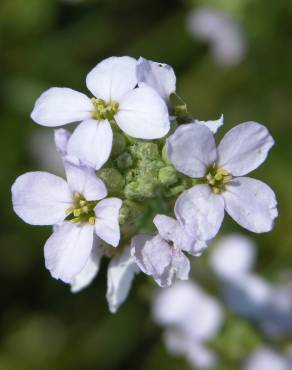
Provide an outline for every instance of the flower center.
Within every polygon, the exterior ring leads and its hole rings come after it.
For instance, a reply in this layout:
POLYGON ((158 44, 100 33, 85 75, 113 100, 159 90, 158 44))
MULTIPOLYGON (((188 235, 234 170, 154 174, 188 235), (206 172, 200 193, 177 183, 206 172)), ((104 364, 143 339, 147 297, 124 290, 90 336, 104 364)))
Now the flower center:
POLYGON ((97 203, 97 201, 87 201, 81 193, 77 192, 74 195, 74 201, 72 207, 68 208, 66 212, 67 216, 66 220, 70 221, 72 223, 79 223, 77 222, 88 223, 94 226, 96 217, 95 216, 94 209, 97 203))
POLYGON ((93 104, 94 108, 94 110, 92 113, 92 117, 97 120, 102 121, 106 119, 110 121, 112 121, 113 120, 115 115, 118 111, 119 107, 119 103, 115 101, 109 102, 111 103, 107 103, 103 100, 102 99, 92 98, 91 100, 93 104))
POLYGON ((215 162, 209 169, 206 176, 206 180, 207 184, 211 187, 212 191, 216 194, 221 194, 224 190, 225 192, 225 186, 232 178, 232 176, 223 168, 218 168, 215 162))

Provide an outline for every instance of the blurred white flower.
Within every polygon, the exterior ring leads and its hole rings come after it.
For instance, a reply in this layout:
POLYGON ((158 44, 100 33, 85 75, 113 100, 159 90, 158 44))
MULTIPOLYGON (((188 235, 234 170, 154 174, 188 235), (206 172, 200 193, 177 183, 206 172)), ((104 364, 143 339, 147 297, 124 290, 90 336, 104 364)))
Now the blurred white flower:
POLYGON ((292 293, 291 284, 273 285, 259 275, 253 272, 255 261, 255 244, 251 239, 241 235, 234 234, 220 239, 216 244, 210 256, 210 264, 220 280, 224 298, 229 307, 238 314, 254 320, 265 333, 267 335, 275 339, 280 338, 292 332, 292 293))
POLYGON ((213 298, 208 295, 195 283, 190 281, 186 282, 178 281, 171 287, 165 290, 159 291, 153 303, 153 317, 157 324, 165 328, 164 337, 165 345, 171 354, 185 356, 192 366, 196 368, 208 368, 216 363, 216 355, 207 347, 206 343, 217 335, 223 320, 222 310, 218 302, 213 298))
POLYGON ((261 181, 242 176, 252 171, 264 162, 270 149, 275 142, 265 127, 255 122, 246 122, 236 126, 225 135, 217 148, 212 132, 206 127, 194 123, 179 126, 173 134, 167 139, 167 156, 177 170, 185 175, 195 179, 199 178, 201 183, 185 191, 176 199, 175 213, 178 220, 191 236, 199 240, 207 240, 213 238, 218 232, 224 219, 224 209, 241 226, 251 231, 258 233, 270 231, 277 216, 277 202, 274 193, 270 187, 261 181))
POLYGON ((132 239, 131 250, 132 255, 140 269, 146 274, 152 276, 160 287, 167 287, 171 285, 175 278, 182 280, 187 280, 189 275, 190 268, 190 264, 188 259, 183 252, 184 251, 196 256, 200 255, 207 246, 205 242, 194 240, 179 224, 176 219, 163 215, 157 215, 153 221, 158 231, 157 235, 137 235, 132 239))
POLYGON ((263 347, 258 349, 249 356, 244 367, 244 370, 290 370, 292 367, 291 361, 283 355, 277 352, 273 349, 267 347, 263 347))
POLYGON ((212 57, 218 65, 229 66, 235 65, 241 62, 245 56, 247 51, 246 38, 240 24, 236 22, 221 11, 208 7, 201 7, 191 11, 188 16, 187 23, 187 27, 190 33, 196 38, 202 41, 209 43, 212 57))
POLYGON ((17 215, 26 222, 33 225, 58 225, 45 244, 45 258, 46 266, 54 278, 62 280, 67 283, 72 283, 74 279, 85 267, 92 252, 94 233, 101 239, 115 247, 119 244, 120 232, 118 218, 122 201, 117 198, 106 198, 107 190, 104 184, 95 174, 93 170, 85 167, 79 167, 65 162, 65 167, 67 182, 61 178, 46 172, 30 172, 18 177, 12 187, 13 208, 17 215), (72 217, 71 221, 67 221, 68 217, 72 217))
POLYGON ((113 134, 110 122, 116 122, 120 129, 130 136, 142 139, 153 139, 160 138, 166 135, 170 127, 167 105, 154 89, 141 82, 137 88, 137 61, 130 57, 110 57, 101 62, 89 72, 86 78, 87 87, 95 97, 91 99, 84 94, 68 88, 51 88, 43 93, 36 101, 31 117, 35 122, 41 125, 51 127, 61 126, 73 122, 81 122, 70 137, 67 150, 69 155, 77 157, 85 164, 96 169, 100 169, 110 156, 112 145, 113 134))

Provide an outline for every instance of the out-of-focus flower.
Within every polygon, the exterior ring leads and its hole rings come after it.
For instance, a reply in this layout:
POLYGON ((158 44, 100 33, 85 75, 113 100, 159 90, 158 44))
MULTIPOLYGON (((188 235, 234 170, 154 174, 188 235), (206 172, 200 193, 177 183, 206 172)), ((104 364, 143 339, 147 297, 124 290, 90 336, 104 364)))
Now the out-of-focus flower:
POLYGON ((149 60, 140 57, 137 64, 137 68, 138 82, 145 83, 155 89, 157 93, 161 96, 161 98, 168 102, 170 95, 175 92, 176 88, 176 77, 174 71, 172 67, 164 63, 160 63, 149 60))
POLYGON ((132 240, 132 255, 140 269, 146 274, 152 276, 160 287, 167 287, 171 285, 176 277, 181 280, 187 280, 189 275, 190 268, 190 264, 188 259, 183 252, 184 251, 196 256, 200 255, 206 247, 206 242, 194 240, 179 224, 176 219, 163 215, 157 215, 153 221, 158 231, 158 235, 137 235, 132 240))
POLYGON ((196 38, 202 41, 210 43, 211 54, 214 60, 218 65, 231 66, 238 64, 242 61, 246 54, 247 48, 245 35, 239 23, 232 19, 221 11, 208 7, 201 7, 191 11, 188 16, 187 23, 187 27, 190 33, 196 38))
POLYGON ((51 127, 61 126, 73 122, 81 122, 74 131, 68 142, 68 154, 78 158, 87 165, 96 169, 100 169, 110 156, 112 145, 113 135, 111 123, 115 122, 127 135, 137 138, 146 139, 153 139, 160 138, 166 135, 170 127, 168 110, 164 101, 154 89, 141 82, 137 88, 137 61, 130 57, 110 57, 101 62, 89 72, 86 78, 87 87, 95 97, 91 99, 82 93, 66 88, 51 88, 43 93, 37 100, 31 116, 34 121, 41 125, 51 127))
POLYGON ((216 355, 207 347, 206 343, 217 335, 223 320, 222 310, 218 302, 213 298, 203 292, 201 288, 191 281, 187 282, 176 282, 173 286, 158 293, 154 301, 153 308, 153 316, 155 321, 160 325, 165 328, 164 337, 165 345, 171 354, 185 356, 192 366, 196 368, 208 368, 216 364, 216 355))
POLYGON ((195 179, 200 178, 200 184, 196 185, 182 193, 176 201, 175 212, 178 220, 191 236, 199 240, 207 240, 212 238, 219 232, 224 216, 224 209, 241 226, 251 231, 258 233, 270 231, 273 227, 274 219, 278 216, 275 194, 269 186, 258 180, 243 176, 257 168, 266 159, 269 149, 274 145, 274 140, 264 126, 254 122, 248 122, 237 125, 224 136, 217 149, 212 132, 206 127, 196 124, 180 125, 167 141, 167 156, 177 170, 185 175, 195 179))
POLYGON ((292 367, 292 361, 287 358, 283 355, 270 348, 266 347, 263 347, 258 349, 249 356, 243 369, 246 370, 290 370, 292 367))
POLYGON ((45 258, 46 266, 54 278, 62 280, 67 283, 72 283, 74 279, 85 267, 92 252, 94 232, 101 239, 115 247, 119 244, 120 232, 118 218, 122 201, 117 198, 106 198, 107 190, 104 184, 95 174, 93 170, 85 167, 78 167, 72 164, 65 163, 67 182, 61 178, 46 172, 30 172, 18 177, 12 187, 13 207, 16 214, 26 222, 33 225, 57 225, 53 233, 45 244, 45 258))
POLYGON ((273 285, 263 278, 252 271, 255 263, 255 246, 252 240, 246 237, 234 234, 229 236, 223 237, 216 245, 210 257, 210 263, 220 280, 224 298, 229 307, 238 314, 256 321, 261 329, 269 336, 276 339, 284 336, 292 332, 292 299, 291 286, 282 284, 280 285, 273 285))

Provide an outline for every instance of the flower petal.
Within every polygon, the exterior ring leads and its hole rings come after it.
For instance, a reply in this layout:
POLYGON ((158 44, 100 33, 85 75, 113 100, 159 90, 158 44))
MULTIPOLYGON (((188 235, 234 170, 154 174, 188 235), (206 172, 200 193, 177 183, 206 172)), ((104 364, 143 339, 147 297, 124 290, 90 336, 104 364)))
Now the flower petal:
POLYGON ((87 224, 73 224, 69 222, 65 222, 63 225, 56 229, 56 230, 47 241, 44 248, 46 268, 51 272, 52 277, 59 279, 67 283, 72 283, 74 278, 82 271, 88 261, 93 245, 93 234, 94 226, 87 224))
POLYGON ((174 71, 172 67, 166 64, 159 63, 149 60, 140 57, 137 64, 137 68, 138 82, 143 82, 155 89, 158 94, 167 102, 171 94, 175 92, 176 88, 176 77, 174 71))
POLYGON ((196 124, 185 124, 187 125, 182 125, 177 128, 173 135, 170 136, 167 141, 167 156, 177 170, 182 173, 193 178, 198 178, 202 177, 206 174, 208 167, 216 161, 217 157, 216 147, 214 137, 211 131, 206 127, 196 124))
POLYGON ((278 215, 277 206, 277 202, 273 190, 267 185, 261 181, 246 177, 241 177, 230 181, 226 187, 226 191, 222 194, 225 201, 225 208, 228 214, 241 226, 249 230, 257 233, 268 232, 273 228, 274 220, 278 215))
POLYGON ((111 57, 106 59, 99 63, 91 70, 87 76, 86 81, 87 86, 91 93, 98 98, 102 99, 106 102, 115 101, 119 102, 120 98, 126 93, 134 88, 137 84, 137 74, 136 70, 137 62, 134 58, 126 56, 121 57, 111 57))
POLYGON ((55 129, 54 132, 54 138, 55 144, 59 153, 63 156, 67 154, 67 148, 68 142, 71 136, 71 132, 62 128, 58 129, 55 129))
POLYGON ((208 127, 211 131, 211 132, 215 134, 217 132, 218 128, 222 126, 224 123, 224 118, 223 114, 222 114, 219 119, 215 120, 204 121, 196 120, 192 123, 194 123, 208 127))
POLYGON ((12 200, 15 213, 26 222, 33 225, 51 225, 63 221, 66 216, 66 211, 72 204, 73 199, 72 194, 66 182, 61 178, 45 172, 29 172, 18 177, 12 187, 12 200))
POLYGON ((63 88, 53 87, 43 93, 37 100, 30 117, 37 123, 44 126, 52 127, 61 126, 68 123, 80 121, 90 118, 93 107, 91 100, 84 94, 68 88, 63 88))
POLYGON ((85 166, 77 166, 64 160, 64 163, 68 184, 72 192, 72 193, 79 192, 84 196, 87 201, 91 201, 103 199, 107 196, 107 190, 105 185, 102 180, 97 177, 93 169, 85 166))
POLYGON ((167 106, 163 100, 154 89, 142 83, 140 87, 130 91, 120 100, 119 110, 115 117, 118 126, 127 134, 135 138, 146 139, 155 139, 160 138, 166 135, 170 127, 169 116, 167 106))
POLYGON ((198 240, 208 240, 214 237, 218 232, 224 217, 224 202, 222 197, 218 195, 215 195, 207 185, 197 185, 182 193, 178 198, 175 205, 175 213, 176 217, 189 234, 193 236, 198 240))
POLYGON ((124 302, 128 295, 131 287, 134 276, 139 270, 130 252, 130 246, 127 246, 123 251, 112 258, 110 263, 109 263, 107 275, 107 290, 106 297, 108 302, 109 308, 111 313, 116 313, 120 305, 124 302))
POLYGON ((101 168, 105 164, 109 157, 111 152, 113 136, 112 130, 110 124, 107 120, 101 122, 91 119, 83 122, 76 128, 68 142, 68 154, 78 158, 85 164, 97 170, 101 168))
POLYGON ((234 176, 242 176, 252 171, 261 165, 265 160, 270 149, 274 145, 274 141, 267 128, 260 124, 255 122, 246 122, 236 126, 225 135, 218 146, 218 165, 228 171, 234 176))
POLYGON ((118 198, 110 198, 104 199, 98 203, 94 210, 96 216, 95 229, 96 234, 103 240, 107 243, 115 247, 118 246, 120 239, 119 214, 119 211, 122 205, 122 201, 118 198))
MULTIPOLYGON (((97 245, 95 245, 92 249, 91 253, 88 260, 86 264, 79 274, 75 276, 71 284, 71 291, 72 293, 76 293, 82 290, 91 284, 92 281, 96 276, 99 270, 101 260, 103 253, 103 249, 101 248, 97 245)), ((95 239, 97 240, 97 236, 95 239)))

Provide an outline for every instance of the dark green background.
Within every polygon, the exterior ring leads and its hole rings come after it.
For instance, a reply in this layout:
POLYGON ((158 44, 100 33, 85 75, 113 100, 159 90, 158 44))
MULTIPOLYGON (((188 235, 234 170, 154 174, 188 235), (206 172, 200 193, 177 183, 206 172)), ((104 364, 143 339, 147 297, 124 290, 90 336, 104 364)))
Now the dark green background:
MULTIPOLYGON (((98 278, 85 292, 72 296, 67 286, 52 279, 44 266, 42 246, 50 233, 50 228, 38 228, 25 224, 12 213, 10 187, 17 176, 29 170, 45 170, 30 154, 29 145, 32 133, 41 128, 32 122, 29 116, 35 100, 42 91, 52 86, 65 86, 86 92, 85 77, 88 71, 102 59, 112 55, 124 55, 139 56, 170 64, 174 67, 178 78, 178 94, 183 97, 195 117, 202 120, 215 119, 223 112, 225 116, 225 124, 218 137, 235 124, 250 120, 266 124, 277 142, 266 163, 252 175, 264 180, 273 187, 278 196, 280 216, 272 233, 256 236, 259 247, 258 271, 272 281, 278 281, 284 271, 291 269, 292 259, 292 12, 292 1, 242 0, 181 1, 177 0, 85 0, 75 4, 52 0, 1 0, 0 5, 0 125, 1 129, 0 162, 0 257, 1 299, 0 370, 86 370, 129 369, 134 370, 189 369, 184 360, 170 357, 163 348, 160 329, 156 328, 150 317, 150 301, 155 285, 144 276, 138 276, 128 299, 116 316, 108 313, 105 297, 106 269, 105 263, 98 278), (186 18, 188 10, 203 3, 216 6, 242 23, 247 38, 248 54, 241 64, 232 68, 217 67, 211 59, 208 46, 193 39, 186 31, 186 18)), ((222 358, 220 370, 236 370, 241 360, 248 351, 266 340, 251 324, 227 313, 228 319, 220 338, 214 345, 222 358)), ((243 231, 227 218, 224 231, 243 231)), ((278 345, 284 349, 292 340, 288 338, 278 345)))

